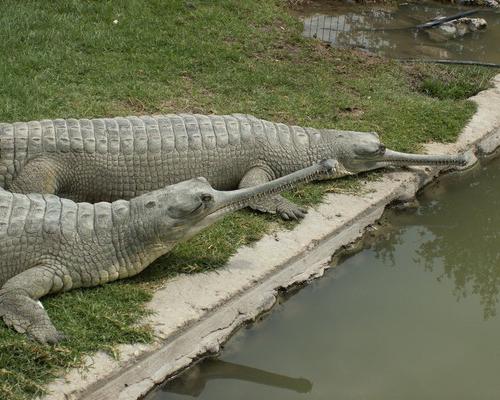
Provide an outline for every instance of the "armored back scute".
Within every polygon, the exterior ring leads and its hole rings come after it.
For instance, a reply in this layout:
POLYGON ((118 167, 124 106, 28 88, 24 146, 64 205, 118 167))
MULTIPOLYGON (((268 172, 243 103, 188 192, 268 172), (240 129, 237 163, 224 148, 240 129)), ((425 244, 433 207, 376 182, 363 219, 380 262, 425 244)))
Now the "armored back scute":
POLYGON ((12 124, 6 123, 0 123, 0 186, 4 188, 10 184, 15 176, 22 168, 28 158, 43 152, 55 151, 55 130, 52 121, 32 121, 30 122, 17 122, 12 124))
POLYGON ((14 157, 15 153, 14 144, 14 128, 12 124, 0 123, 0 187, 5 188, 9 177, 11 181, 14 174, 14 157))

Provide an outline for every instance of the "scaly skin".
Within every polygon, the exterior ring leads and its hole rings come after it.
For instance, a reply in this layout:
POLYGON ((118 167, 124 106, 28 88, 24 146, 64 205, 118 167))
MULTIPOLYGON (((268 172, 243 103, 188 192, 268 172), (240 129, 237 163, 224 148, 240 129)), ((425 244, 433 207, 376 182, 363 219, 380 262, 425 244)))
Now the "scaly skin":
MULTIPOLYGON (((210 116, 183 114, 148 117, 136 117, 101 119, 75 119, 6 124, 0 124, 0 186, 19 193, 51 193, 78 201, 97 202, 131 198, 159 188, 198 176, 205 176, 213 187, 219 190, 230 190, 252 186, 269 181, 306 167, 322 159, 337 159, 347 175, 388 165, 384 148, 375 133, 367 133, 307 128, 270 122, 247 115, 210 116)), ((279 214, 286 219, 303 217, 305 211, 278 195, 251 205, 254 209, 279 214)), ((442 156, 427 157, 398 153, 398 165, 431 164, 461 164, 463 160, 456 157, 442 156)))
POLYGON ((227 192, 214 190, 204 178, 196 178, 147 193, 130 201, 120 200, 110 203, 78 203, 49 194, 13 194, 0 188, 0 315, 7 325, 43 343, 55 343, 63 337, 54 327, 38 299, 46 295, 81 287, 90 287, 137 274, 157 258, 166 253, 178 242, 187 239, 230 212, 246 206, 250 202, 286 189, 300 182, 306 181, 328 173, 336 174, 334 161, 326 161, 282 178, 250 188, 227 192))

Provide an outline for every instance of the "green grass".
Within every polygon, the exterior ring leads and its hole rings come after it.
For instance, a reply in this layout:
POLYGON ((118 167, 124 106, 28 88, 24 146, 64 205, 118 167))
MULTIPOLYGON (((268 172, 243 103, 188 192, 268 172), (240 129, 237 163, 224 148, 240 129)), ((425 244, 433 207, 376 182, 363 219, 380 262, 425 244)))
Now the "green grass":
POLYGON ((123 282, 99 287, 94 290, 78 290, 60 295, 46 298, 44 304, 52 320, 68 337, 61 346, 43 346, 29 340, 23 336, 3 327, 0 331, 0 399, 23 399, 33 397, 43 392, 43 384, 51 379, 65 368, 80 365, 82 355, 100 349, 114 355, 116 346, 123 343, 148 342, 152 339, 152 332, 146 327, 132 325, 147 313, 143 306, 151 297, 151 293, 131 283, 123 282))
MULTIPOLYGON (((320 43, 301 38, 301 22, 288 14, 279 0, 101 1, 87 0, 31 1, 3 0, 0 6, 0 121, 15 121, 47 118, 86 117, 175 112, 225 113, 244 112, 272 120, 309 126, 378 131, 389 148, 406 151, 418 151, 422 143, 432 140, 452 142, 476 108, 464 98, 487 87, 491 71, 479 68, 400 65, 394 62, 351 51, 332 50, 320 43)), ((114 354, 117 344, 151 340, 151 331, 133 325, 145 312, 143 305, 150 297, 153 289, 178 272, 194 273, 221 267, 238 247, 256 240, 270 229, 294 227, 292 223, 283 223, 272 217, 243 211, 229 217, 189 242, 181 245, 142 274, 128 281, 51 297, 43 301, 56 326, 70 338, 56 347, 38 345, 0 325, 0 399, 29 399, 43 392, 44 384, 68 367, 80 365, 83 355, 102 349, 114 354)), ((299 188, 288 196, 303 204, 317 204, 326 191, 360 190, 360 180, 350 179, 299 188)), ((361 179, 374 179, 374 174, 361 179)))

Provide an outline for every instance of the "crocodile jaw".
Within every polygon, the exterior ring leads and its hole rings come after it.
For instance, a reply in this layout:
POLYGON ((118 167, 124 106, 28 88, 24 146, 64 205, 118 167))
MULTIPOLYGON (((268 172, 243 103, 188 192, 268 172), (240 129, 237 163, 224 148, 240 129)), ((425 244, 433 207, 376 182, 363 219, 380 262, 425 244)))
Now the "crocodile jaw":
POLYGON ((464 154, 444 155, 437 155, 415 154, 398 152, 387 149, 377 155, 370 157, 359 157, 346 165, 346 169, 354 173, 376 169, 391 166, 416 166, 420 165, 431 166, 465 166, 468 162, 464 154))

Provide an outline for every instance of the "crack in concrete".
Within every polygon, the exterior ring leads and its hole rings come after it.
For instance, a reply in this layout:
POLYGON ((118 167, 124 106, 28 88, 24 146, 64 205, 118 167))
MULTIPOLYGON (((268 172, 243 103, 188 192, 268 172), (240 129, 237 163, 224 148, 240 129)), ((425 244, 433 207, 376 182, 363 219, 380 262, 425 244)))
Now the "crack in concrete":
POLYGON ((226 330, 230 328, 231 328, 238 319, 236 316, 230 323, 225 326, 220 327, 213 330, 207 334, 201 337, 202 340, 207 338, 215 333, 226 330))

